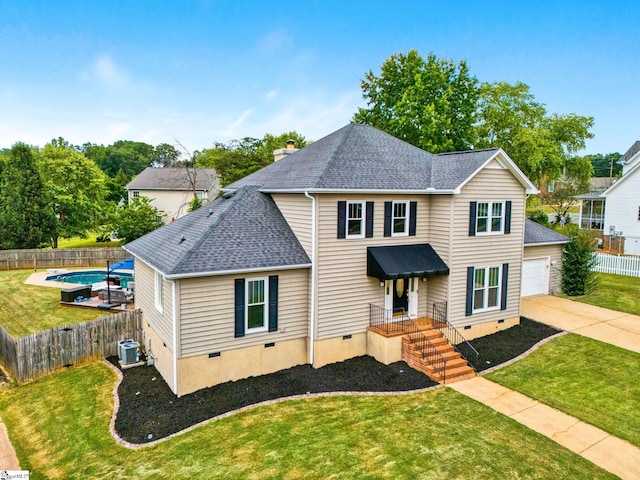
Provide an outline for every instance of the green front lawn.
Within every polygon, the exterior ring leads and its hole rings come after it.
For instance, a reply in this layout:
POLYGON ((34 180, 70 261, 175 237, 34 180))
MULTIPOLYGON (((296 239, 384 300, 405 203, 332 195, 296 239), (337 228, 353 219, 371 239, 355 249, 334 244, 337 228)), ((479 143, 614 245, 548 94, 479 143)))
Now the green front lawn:
POLYGON ((640 367, 640 354, 575 334, 568 334, 546 344, 525 358, 509 366, 488 374, 487 378, 573 416, 640 447, 640 383, 637 378, 640 367))
POLYGON ((387 396, 344 396, 291 401, 258 408, 211 423, 152 447, 132 451, 116 444, 108 431, 113 402, 111 395, 116 375, 102 364, 96 362, 57 373, 37 381, 0 392, 0 413, 7 426, 22 468, 30 470, 32 478, 197 478, 288 479, 311 478, 401 478, 466 479, 525 478, 546 479, 569 478, 615 478, 590 462, 495 411, 446 388, 419 394, 387 396))
POLYGON ((12 270, 10 271, 0 271, 0 324, 11 334, 15 337, 19 337, 61 325, 78 323, 97 318, 105 312, 81 308, 60 305, 60 289, 52 287, 45 287, 23 284, 33 271, 31 270, 12 270))
POLYGON ((588 295, 577 297, 572 297, 573 300, 618 311, 640 315, 640 278, 626 276, 607 274, 598 274, 600 279, 600 283, 594 292, 588 295))

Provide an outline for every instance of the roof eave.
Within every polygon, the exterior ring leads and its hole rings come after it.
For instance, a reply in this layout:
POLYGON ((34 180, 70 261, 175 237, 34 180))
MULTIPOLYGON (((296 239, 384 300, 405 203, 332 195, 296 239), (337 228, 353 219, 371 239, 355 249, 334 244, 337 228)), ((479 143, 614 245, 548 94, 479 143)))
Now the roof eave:
POLYGON ((172 274, 165 274, 162 272, 165 279, 172 280, 194 278, 202 277, 219 276, 266 272, 309 268, 313 265, 310 262, 305 264, 301 264, 280 266, 274 266, 253 268, 226 270, 201 272, 196 272, 172 274))
POLYGON ((455 189, 446 189, 438 190, 433 188, 419 189, 346 189, 324 188, 307 188, 285 189, 278 189, 262 188, 258 190, 262 193, 272 194, 283 193, 295 193, 302 194, 307 193, 312 194, 317 193, 328 194, 335 193, 342 194, 346 193, 363 195, 364 194, 390 194, 411 195, 434 194, 455 194, 460 192, 455 189))
POLYGON ((529 243, 525 242, 524 245, 525 247, 534 246, 544 246, 561 245, 569 243, 571 241, 568 239, 566 240, 550 242, 529 243))

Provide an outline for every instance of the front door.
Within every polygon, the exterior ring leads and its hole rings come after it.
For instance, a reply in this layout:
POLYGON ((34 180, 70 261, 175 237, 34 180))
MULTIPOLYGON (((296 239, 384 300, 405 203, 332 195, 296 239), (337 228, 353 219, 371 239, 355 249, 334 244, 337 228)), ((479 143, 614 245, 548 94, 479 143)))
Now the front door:
POLYGON ((393 297, 393 308, 394 312, 402 311, 408 314, 408 295, 409 279, 400 278, 393 281, 393 288, 391 293, 393 297))

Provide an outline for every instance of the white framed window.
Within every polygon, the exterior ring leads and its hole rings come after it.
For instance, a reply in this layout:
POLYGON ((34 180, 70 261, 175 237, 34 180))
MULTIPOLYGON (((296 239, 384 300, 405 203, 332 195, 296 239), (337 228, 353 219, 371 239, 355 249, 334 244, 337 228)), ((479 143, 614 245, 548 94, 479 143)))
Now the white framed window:
POLYGON ((346 238, 364 238, 365 231, 364 230, 364 207, 365 203, 362 201, 348 201, 346 207, 346 238))
POLYGON ((500 308, 501 302, 502 266, 493 266, 491 267, 485 267, 475 268, 474 272, 473 287, 473 313, 491 310, 500 308))
POLYGON ((405 201, 394 201, 392 204, 392 236, 408 236, 409 232, 409 202, 405 201))
POLYGON ((268 327, 268 283, 267 278, 254 278, 245 280, 246 297, 245 314, 245 332, 250 333, 267 331, 268 327))
POLYGON ((203 198, 203 192, 201 191, 196 191, 195 196, 200 200, 204 199, 203 198))
POLYGON ((163 277, 161 273, 155 270, 154 283, 154 301, 155 307, 158 311, 162 313, 163 309, 163 277))
POLYGON ((138 191, 133 191, 132 194, 132 198, 134 198, 134 199, 139 197, 140 192, 138 191))
POLYGON ((477 202, 476 223, 476 235, 485 235, 500 234, 504 233, 505 215, 505 202, 477 202))

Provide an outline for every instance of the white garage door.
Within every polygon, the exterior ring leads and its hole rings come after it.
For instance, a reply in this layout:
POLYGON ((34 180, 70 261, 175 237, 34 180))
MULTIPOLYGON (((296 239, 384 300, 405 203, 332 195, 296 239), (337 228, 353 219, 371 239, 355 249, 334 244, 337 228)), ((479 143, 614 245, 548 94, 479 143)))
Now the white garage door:
POLYGON ((538 259, 532 259, 524 260, 522 267, 522 277, 521 296, 529 296, 543 294, 547 294, 548 292, 549 277, 548 258, 542 258, 538 259))

